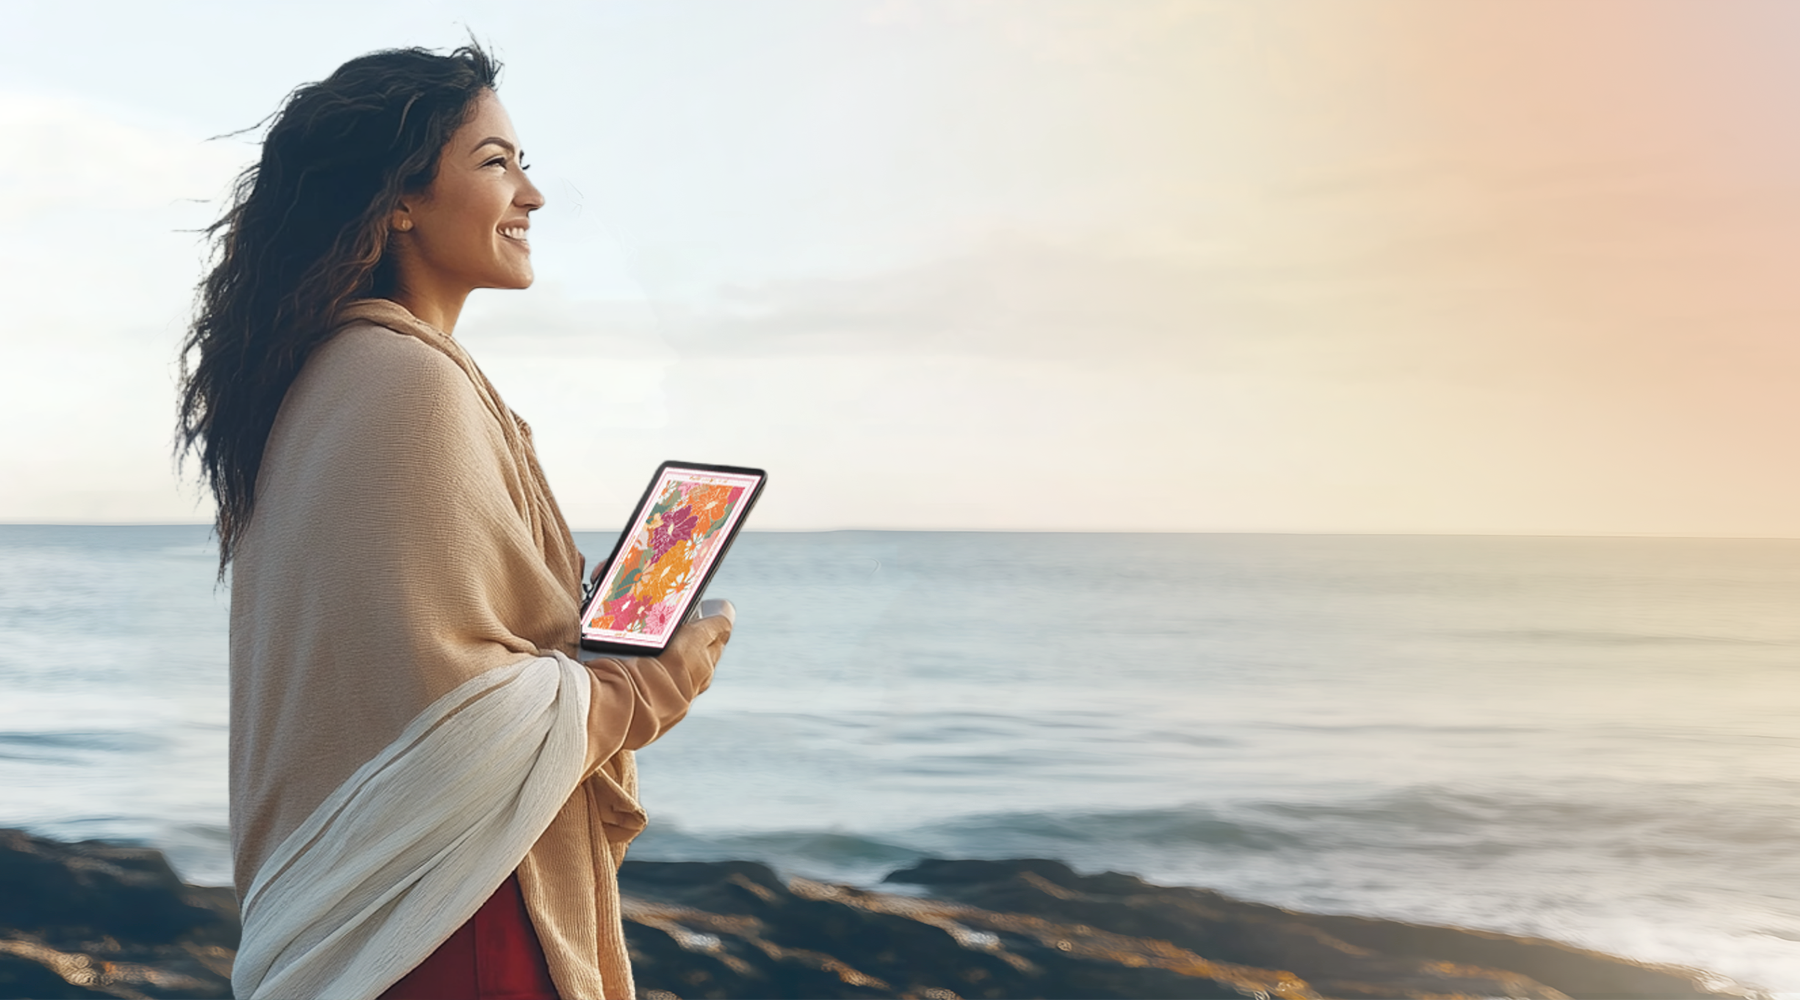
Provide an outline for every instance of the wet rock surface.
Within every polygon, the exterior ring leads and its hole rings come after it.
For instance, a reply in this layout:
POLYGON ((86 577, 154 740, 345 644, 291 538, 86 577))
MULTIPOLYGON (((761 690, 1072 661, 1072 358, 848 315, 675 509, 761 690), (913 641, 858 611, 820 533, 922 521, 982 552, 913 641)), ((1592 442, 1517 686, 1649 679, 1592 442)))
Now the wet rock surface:
POLYGON ((928 860, 887 877, 911 893, 870 892, 798 879, 784 885, 768 868, 752 863, 628 863, 620 875, 640 992, 683 997, 915 997, 939 998, 1214 997, 1347 997, 1685 998, 1741 995, 1706 990, 1694 970, 1647 966, 1549 941, 1383 920, 1310 914, 1236 900, 1208 890, 1157 886, 1117 873, 1082 876, 1051 860, 971 861, 928 860))
MULTIPOLYGON (((896 891, 876 892, 800 879, 784 881, 765 865, 749 862, 626 862, 621 872, 625 927, 644 1000, 774 997, 1060 998, 1379 997, 1693 998, 1743 995, 1707 991, 1692 970, 1646 966, 1548 941, 1383 920, 1310 914, 1239 901, 1207 890, 1157 886, 1123 874, 1080 875, 1054 860, 926 861, 888 876, 896 891)), ((226 998, 238 935, 238 914, 231 889, 187 886, 157 851, 93 842, 67 844, 0 829, 0 997, 226 998)))
POLYGON ((0 997, 229 998, 229 970, 238 943, 239 925, 236 898, 229 888, 191 886, 182 882, 159 851, 91 841, 70 844, 34 837, 17 830, 0 830, 0 997))

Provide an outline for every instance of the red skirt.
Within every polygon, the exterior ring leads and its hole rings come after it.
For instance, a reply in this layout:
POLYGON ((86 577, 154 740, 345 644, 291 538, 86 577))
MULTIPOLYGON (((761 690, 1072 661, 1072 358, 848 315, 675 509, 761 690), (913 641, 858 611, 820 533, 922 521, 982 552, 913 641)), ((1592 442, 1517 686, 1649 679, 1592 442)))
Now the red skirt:
POLYGON ((516 873, 508 877, 478 911, 432 954, 384 993, 379 1000, 559 1000, 541 946, 529 918, 516 873))

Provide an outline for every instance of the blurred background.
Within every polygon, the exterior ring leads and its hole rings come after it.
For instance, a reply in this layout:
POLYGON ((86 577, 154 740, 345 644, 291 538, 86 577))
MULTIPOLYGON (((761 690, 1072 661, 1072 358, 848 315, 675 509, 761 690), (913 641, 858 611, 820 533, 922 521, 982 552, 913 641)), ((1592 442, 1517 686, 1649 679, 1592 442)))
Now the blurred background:
POLYGON ((1800 11, 1785 2, 1196 2, 766 2, 751 3, 427 3, 82 5, 12 2, 0 9, 0 123, 15 151, 0 170, 0 417, 8 426, 0 521, 207 521, 205 502, 170 477, 169 419, 177 342, 204 257, 196 236, 287 91, 372 48, 483 39, 508 63, 501 90, 548 201, 533 229, 539 282, 527 295, 475 295, 459 332, 515 406, 538 426, 544 461, 575 524, 610 529, 636 495, 638 471, 672 454, 779 468, 758 527, 1352 531, 1792 536, 1800 533, 1800 472, 1785 447, 1800 407, 1799 282, 1791 279, 1800 213, 1800 11), (968 486, 981 475, 1023 476, 1055 486, 1029 506, 968 486), (1166 488, 1147 493, 1125 484, 1149 464, 1166 488))
POLYGON ((197 881, 226 882, 224 586, 214 587, 207 500, 170 462, 177 347, 207 254, 200 235, 285 94, 371 48, 483 41, 508 65, 500 89, 549 204, 534 217, 534 289, 474 295, 456 332, 535 432, 543 463, 588 555, 602 555, 656 462, 672 457, 768 467, 772 485, 714 588, 743 612, 720 683, 642 763, 653 824, 634 857, 757 857, 792 873, 869 883, 916 856, 1046 856, 1286 905, 1540 934, 1800 995, 1800 630, 1800 467, 1788 454, 1800 408, 1800 7, 1776 0, 917 2, 58 4, 13 1, 0 20, 0 454, 0 825, 155 844, 197 881))

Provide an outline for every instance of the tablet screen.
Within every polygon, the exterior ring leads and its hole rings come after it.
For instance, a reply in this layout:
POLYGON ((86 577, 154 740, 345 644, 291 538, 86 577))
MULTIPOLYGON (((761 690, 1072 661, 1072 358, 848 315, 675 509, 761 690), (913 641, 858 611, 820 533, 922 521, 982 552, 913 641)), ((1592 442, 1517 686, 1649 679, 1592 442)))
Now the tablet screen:
POLYGON ((662 649, 682 620, 683 613, 704 583, 763 477, 754 474, 664 466, 615 551, 615 556, 583 611, 582 634, 583 640, 662 649))

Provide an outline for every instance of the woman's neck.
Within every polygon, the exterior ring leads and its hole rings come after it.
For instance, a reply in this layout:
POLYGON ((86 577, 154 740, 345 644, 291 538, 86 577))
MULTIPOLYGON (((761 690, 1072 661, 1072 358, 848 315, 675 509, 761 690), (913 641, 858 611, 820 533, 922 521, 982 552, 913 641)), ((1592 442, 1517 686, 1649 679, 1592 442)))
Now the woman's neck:
POLYGON ((468 295, 468 291, 431 294, 415 288, 399 287, 388 297, 401 305, 419 319, 446 334, 452 334, 468 295))

